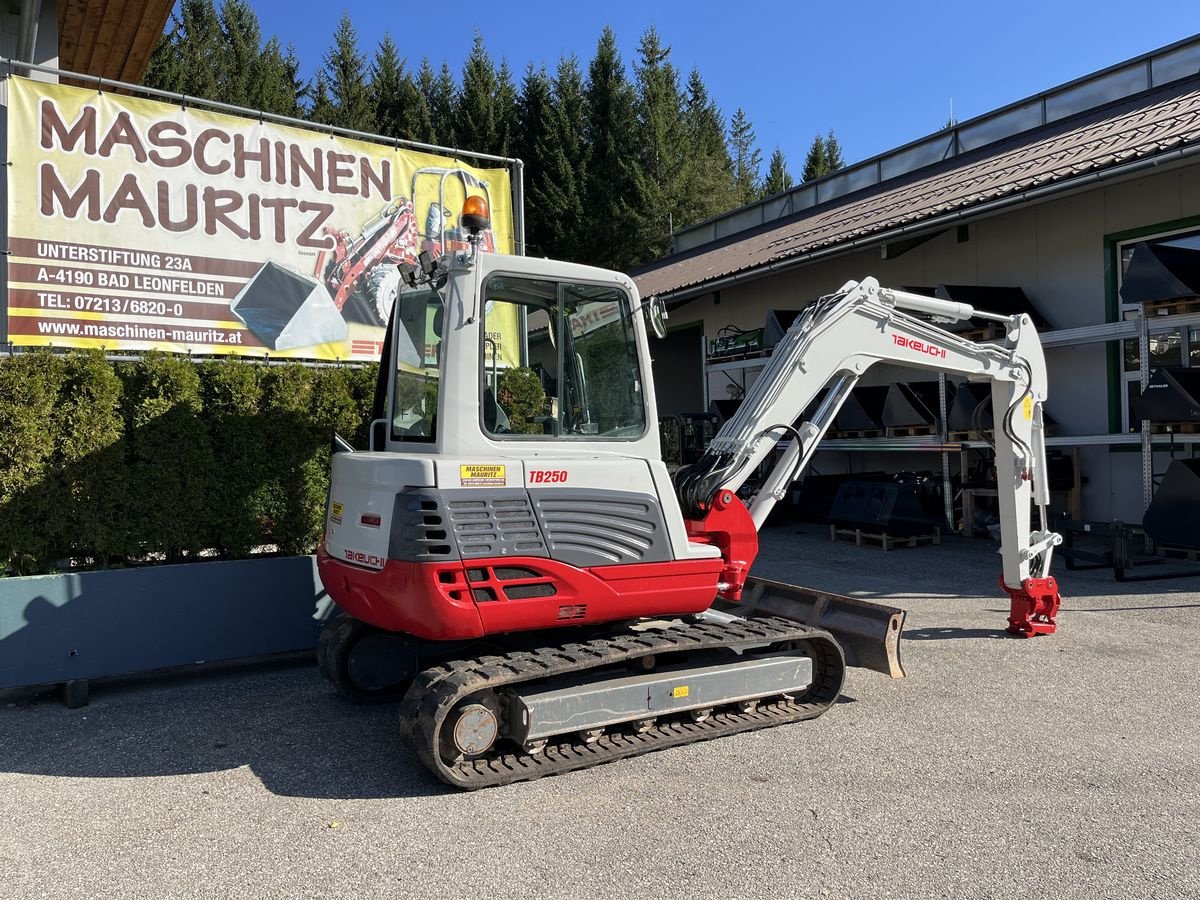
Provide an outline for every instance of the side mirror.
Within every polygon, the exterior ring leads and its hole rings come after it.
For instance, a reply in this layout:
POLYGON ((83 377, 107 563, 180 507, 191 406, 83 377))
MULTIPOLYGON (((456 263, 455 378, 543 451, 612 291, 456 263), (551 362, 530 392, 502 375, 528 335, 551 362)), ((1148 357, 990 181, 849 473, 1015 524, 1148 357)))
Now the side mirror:
POLYGON ((643 306, 648 325, 657 338, 664 339, 667 333, 665 321, 668 317, 665 302, 655 294, 645 300, 643 306))

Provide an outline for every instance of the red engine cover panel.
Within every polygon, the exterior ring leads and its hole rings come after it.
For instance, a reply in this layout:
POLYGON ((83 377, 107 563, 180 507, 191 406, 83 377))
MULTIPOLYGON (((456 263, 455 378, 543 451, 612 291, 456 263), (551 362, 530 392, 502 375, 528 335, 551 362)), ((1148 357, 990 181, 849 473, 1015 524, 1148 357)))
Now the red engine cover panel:
POLYGON ((581 569, 547 558, 523 557, 425 563, 387 562, 382 570, 370 570, 329 557, 322 544, 316 558, 325 589, 347 613, 376 626, 434 640, 470 639, 490 634, 663 615, 681 615, 700 612, 712 604, 724 562, 720 558, 611 566, 581 569))

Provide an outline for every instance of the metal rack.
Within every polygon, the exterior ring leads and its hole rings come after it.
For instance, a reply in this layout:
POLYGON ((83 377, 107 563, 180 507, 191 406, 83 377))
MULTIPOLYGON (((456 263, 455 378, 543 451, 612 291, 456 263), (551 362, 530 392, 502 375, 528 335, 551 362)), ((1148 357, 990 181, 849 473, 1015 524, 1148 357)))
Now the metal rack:
MULTIPOLYGON (((1152 335, 1200 326, 1200 312, 1148 317, 1140 307, 1134 317, 1110 323, 1047 331, 1040 335, 1043 348, 1049 348, 1113 342, 1136 338, 1139 342, 1141 388, 1145 389, 1150 377, 1149 339, 1152 335)), ((1142 421, 1140 432, 1075 435, 1060 435, 1046 438, 1046 447, 1139 446, 1141 450, 1143 493, 1143 509, 1148 508, 1153 495, 1153 451, 1180 445, 1186 446, 1200 444, 1200 433, 1152 434, 1150 421, 1142 421)), ((828 439, 822 441, 820 452, 934 452, 942 454, 943 495, 946 499, 946 515, 948 523, 952 517, 949 466, 949 454, 987 448, 988 444, 981 440, 952 441, 932 436, 916 436, 828 439)), ((735 373, 744 373, 749 369, 766 367, 768 355, 705 364, 705 390, 709 373, 724 373, 736 384, 735 373)), ((945 375, 940 375, 941 422, 946 422, 945 395, 945 375)))

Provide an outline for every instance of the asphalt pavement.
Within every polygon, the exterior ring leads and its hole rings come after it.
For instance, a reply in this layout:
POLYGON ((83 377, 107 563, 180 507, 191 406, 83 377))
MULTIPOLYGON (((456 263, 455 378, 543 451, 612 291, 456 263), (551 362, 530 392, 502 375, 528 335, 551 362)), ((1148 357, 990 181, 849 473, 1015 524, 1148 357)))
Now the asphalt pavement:
POLYGON ((1200 897, 1200 649, 1200 577, 1119 585, 1108 571, 1058 572, 1065 601, 1058 635, 1027 640, 1003 636, 1007 604, 996 584, 1000 562, 991 541, 949 538, 940 545, 888 551, 830 542, 822 527, 788 524, 766 530, 755 574, 900 605, 909 611, 903 654, 909 677, 898 681, 852 669, 841 701, 817 721, 676 749, 531 783, 466 794, 444 788, 397 743, 396 707, 352 707, 337 697, 310 663, 275 663, 93 686, 91 705, 68 711, 52 696, 0 702, 0 898, 351 897, 489 898, 852 897, 1200 897))

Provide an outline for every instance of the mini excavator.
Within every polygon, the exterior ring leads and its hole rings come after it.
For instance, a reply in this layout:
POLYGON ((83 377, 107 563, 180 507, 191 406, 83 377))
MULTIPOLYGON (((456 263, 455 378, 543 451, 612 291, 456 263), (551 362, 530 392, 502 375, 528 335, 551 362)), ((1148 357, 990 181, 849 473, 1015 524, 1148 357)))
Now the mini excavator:
POLYGON ((1048 383, 1041 345, 1029 316, 988 315, 964 304, 888 289, 869 276, 813 301, 798 315, 735 415, 723 425, 699 460, 670 476, 661 458, 648 331, 665 334, 663 302, 640 298, 632 280, 619 273, 570 263, 481 252, 478 236, 489 227, 486 200, 470 196, 459 221, 474 236, 468 248, 406 265, 384 344, 368 450, 335 452, 319 570, 326 589, 343 613, 325 625, 317 651, 320 669, 342 694, 356 701, 398 701, 404 742, 437 777, 458 788, 475 789, 574 770, 663 748, 814 718, 836 702, 848 664, 899 677, 903 610, 750 576, 760 526, 803 469, 858 379, 878 361, 955 374, 991 385, 1003 560, 1000 581, 1011 602, 1008 631, 1025 637, 1054 632, 1060 597, 1049 564, 1060 537, 1047 526, 1048 489, 1042 414, 1048 383), (935 324, 972 317, 1001 321, 1005 337, 993 343, 972 343, 935 324), (824 387, 825 392, 810 419, 797 421, 824 387), (748 480, 769 471, 752 492, 748 480))

